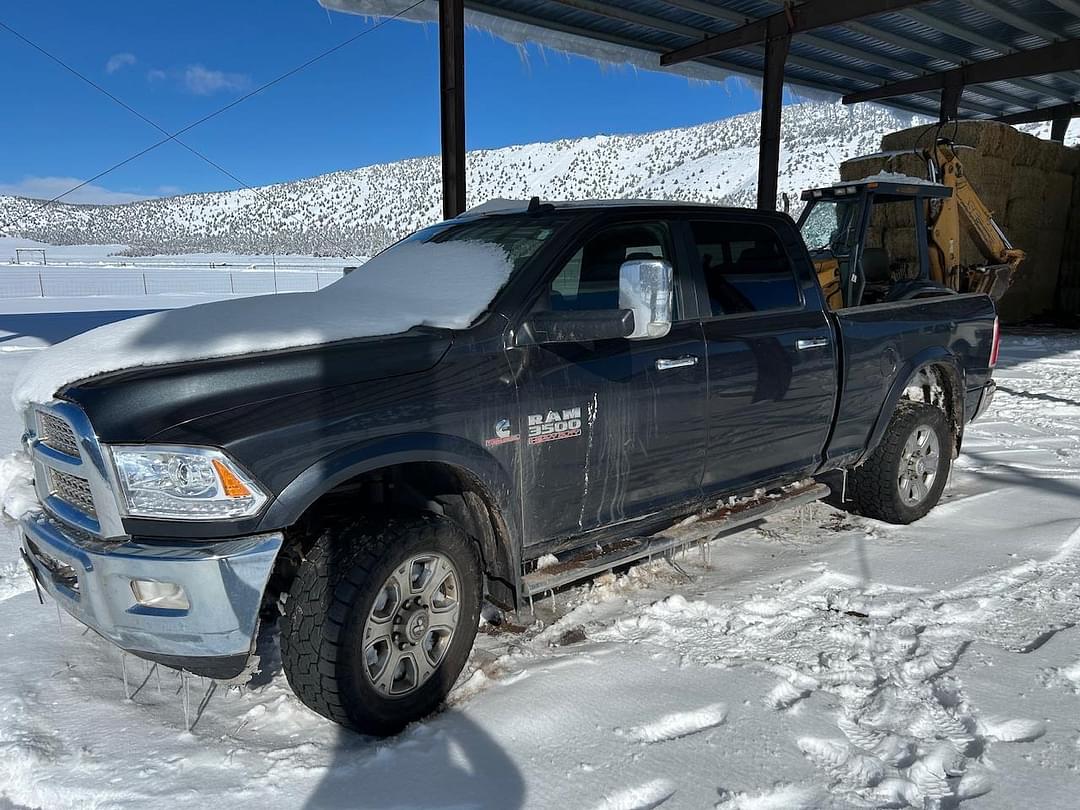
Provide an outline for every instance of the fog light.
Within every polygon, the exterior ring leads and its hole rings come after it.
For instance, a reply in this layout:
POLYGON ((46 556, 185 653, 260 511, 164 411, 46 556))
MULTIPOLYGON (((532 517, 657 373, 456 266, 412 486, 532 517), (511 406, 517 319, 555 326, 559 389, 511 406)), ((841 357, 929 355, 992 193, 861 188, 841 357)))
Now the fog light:
POLYGON ((143 580, 132 580, 131 587, 135 598, 139 605, 150 607, 175 610, 186 610, 190 609, 190 603, 183 588, 179 585, 174 583, 143 580))

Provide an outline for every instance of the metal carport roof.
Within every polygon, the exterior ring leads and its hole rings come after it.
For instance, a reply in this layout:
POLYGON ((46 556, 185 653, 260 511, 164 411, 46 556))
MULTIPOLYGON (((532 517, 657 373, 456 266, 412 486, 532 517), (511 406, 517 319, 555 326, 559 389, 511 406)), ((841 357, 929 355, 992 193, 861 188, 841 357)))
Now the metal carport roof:
MULTIPOLYGON (((794 35, 784 70, 784 83, 817 97, 836 97, 1065 40, 1080 38, 1080 0, 935 0, 794 35)), ((466 23, 516 42, 528 41, 606 61, 660 69, 659 56, 783 10, 783 3, 762 0, 465 0, 466 23)), ((1080 100, 1080 72, 1047 70, 1046 74, 966 86, 958 104, 961 116, 974 118, 991 118, 1080 100)), ((755 44, 695 60, 681 71, 703 78, 722 78, 730 74, 759 80, 764 67, 764 44, 755 44)), ((378 16, 398 14, 407 0, 320 0, 328 8, 378 16)), ((941 92, 933 90, 882 100, 891 106, 937 118, 941 92)), ((429 0, 402 15, 406 19, 433 21, 438 18, 438 2, 429 0)), ((836 3, 857 18, 862 2, 850 0, 836 3)))

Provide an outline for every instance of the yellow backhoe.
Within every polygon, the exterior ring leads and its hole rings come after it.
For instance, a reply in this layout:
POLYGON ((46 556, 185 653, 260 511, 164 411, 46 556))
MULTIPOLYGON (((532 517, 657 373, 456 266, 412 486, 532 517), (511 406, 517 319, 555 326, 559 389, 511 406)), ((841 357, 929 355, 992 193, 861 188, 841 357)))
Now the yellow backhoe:
POLYGON ((871 156, 887 160, 898 154, 917 155, 926 163, 926 178, 918 178, 884 171, 860 180, 804 191, 801 198, 807 202, 798 224, 814 261, 821 285, 832 308, 957 293, 987 293, 997 301, 1010 286, 1026 254, 1012 245, 969 181, 957 154, 958 147, 946 139, 938 139, 934 147, 871 156), (891 256, 884 241, 882 222, 889 221, 876 207, 884 205, 911 205, 916 244, 891 256), (965 263, 960 255, 962 220, 982 255, 978 261, 965 263))

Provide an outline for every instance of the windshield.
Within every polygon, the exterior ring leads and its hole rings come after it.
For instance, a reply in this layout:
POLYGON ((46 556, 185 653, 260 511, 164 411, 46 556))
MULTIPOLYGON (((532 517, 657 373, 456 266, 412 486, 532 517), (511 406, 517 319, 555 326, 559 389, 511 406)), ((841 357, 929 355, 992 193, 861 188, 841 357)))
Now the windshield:
POLYGON ((831 250, 838 255, 847 255, 856 237, 858 202, 851 200, 816 200, 800 227, 802 235, 807 247, 811 251, 831 250))
POLYGON ((417 243, 479 242, 497 245, 507 252, 514 274, 533 257, 566 220, 549 217, 525 217, 516 216, 486 218, 464 222, 444 222, 419 230, 398 244, 417 243))

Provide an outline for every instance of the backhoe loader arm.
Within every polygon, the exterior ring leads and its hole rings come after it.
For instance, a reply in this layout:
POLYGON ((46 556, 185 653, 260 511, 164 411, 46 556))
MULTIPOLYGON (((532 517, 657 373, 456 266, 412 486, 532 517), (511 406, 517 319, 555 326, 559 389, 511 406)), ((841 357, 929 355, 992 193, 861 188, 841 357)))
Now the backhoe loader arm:
POLYGON ((935 148, 932 160, 938 181, 953 189, 953 196, 940 200, 940 210, 929 228, 929 235, 932 277, 958 291, 987 293, 997 300, 1007 290, 1026 254, 1012 245, 967 178, 962 165, 950 144, 939 143, 935 148), (985 266, 963 267, 960 260, 960 217, 961 213, 968 224, 970 231, 986 262, 985 266))

